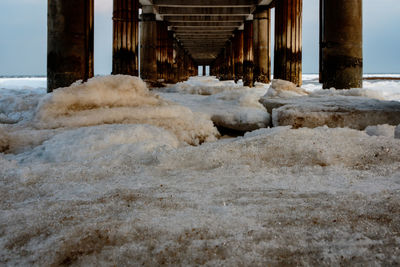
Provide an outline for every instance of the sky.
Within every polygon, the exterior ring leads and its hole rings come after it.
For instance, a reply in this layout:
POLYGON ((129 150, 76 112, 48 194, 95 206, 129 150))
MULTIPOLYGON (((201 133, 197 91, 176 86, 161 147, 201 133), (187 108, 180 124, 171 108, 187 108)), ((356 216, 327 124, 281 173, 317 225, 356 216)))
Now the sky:
MULTIPOLYGON (((0 76, 15 75, 46 75, 47 23, 47 0, 0 0, 0 76)), ((400 4, 398 0, 363 0, 364 60, 364 73, 400 73, 400 35, 398 27, 400 23, 400 4)), ((112 0, 95 0, 95 74, 111 74, 112 50, 112 0)), ((303 73, 318 73, 319 19, 319 0, 303 0, 303 73)))

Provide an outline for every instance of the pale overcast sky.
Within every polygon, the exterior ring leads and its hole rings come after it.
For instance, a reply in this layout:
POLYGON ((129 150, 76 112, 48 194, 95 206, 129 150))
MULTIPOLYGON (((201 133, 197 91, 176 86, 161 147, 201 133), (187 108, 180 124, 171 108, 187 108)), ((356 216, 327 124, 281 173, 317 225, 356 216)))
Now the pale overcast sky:
MULTIPOLYGON (((46 71, 47 17, 47 0, 0 0, 0 75, 45 75, 46 71)), ((399 0, 364 0, 364 73, 400 73, 400 5, 399 0)), ((95 74, 109 74, 111 70, 112 40, 112 0, 95 0, 95 74)), ((318 31, 319 0, 303 0, 304 4, 303 27, 303 73, 318 73, 318 31)))

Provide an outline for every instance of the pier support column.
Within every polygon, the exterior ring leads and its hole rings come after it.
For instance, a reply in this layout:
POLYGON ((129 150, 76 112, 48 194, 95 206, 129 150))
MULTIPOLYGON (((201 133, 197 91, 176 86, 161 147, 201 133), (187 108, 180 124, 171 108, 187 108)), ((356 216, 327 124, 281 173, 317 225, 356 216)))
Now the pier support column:
POLYGON ((156 22, 157 26, 157 78, 159 82, 165 82, 167 79, 167 57, 168 35, 168 27, 165 21, 158 21, 156 22))
POLYGON ((139 0, 114 0, 113 5, 114 5, 113 16, 113 61, 112 74, 121 74, 138 76, 138 37, 139 15, 139 0))
POLYGON ((233 45, 231 40, 229 40, 226 47, 226 56, 227 74, 227 80, 234 80, 234 71, 233 54, 233 45))
POLYGON ((290 81, 300 86, 302 85, 302 0, 282 0, 276 1, 275 20, 275 37, 274 78, 290 81))
POLYGON ((253 41, 253 20, 247 20, 244 24, 244 53, 243 74, 243 80, 244 86, 254 87, 253 72, 254 68, 253 41))
POLYGON ((140 58, 141 62, 141 78, 145 81, 151 84, 155 84, 157 80, 157 30, 156 17, 154 13, 151 13, 153 8, 150 6, 143 6, 142 20, 140 24, 141 32, 140 58))
POLYGON ((174 32, 172 31, 168 31, 167 50, 167 67, 168 71, 167 76, 167 82, 169 83, 173 83, 174 81, 174 32))
POLYGON ((77 80, 81 80, 85 81, 93 76, 93 62, 94 40, 94 4, 93 0, 79 0, 75 1, 65 0, 48 0, 48 40, 47 63, 47 92, 51 92, 55 89, 68 86, 77 80))
POLYGON ((234 50, 235 56, 235 81, 236 83, 241 79, 243 78, 243 59, 244 61, 243 54, 243 49, 244 41, 243 36, 244 38, 243 30, 237 30, 235 33, 235 46, 234 50))
POLYGON ((333 87, 339 89, 362 88, 363 63, 362 36, 362 0, 323 0, 323 9, 321 13, 323 17, 322 42, 322 72, 323 88, 329 88, 333 87))
POLYGON ((265 83, 271 83, 271 33, 270 14, 271 12, 269 7, 264 7, 262 6, 257 9, 254 14, 253 31, 253 40, 254 62, 254 81, 265 83))

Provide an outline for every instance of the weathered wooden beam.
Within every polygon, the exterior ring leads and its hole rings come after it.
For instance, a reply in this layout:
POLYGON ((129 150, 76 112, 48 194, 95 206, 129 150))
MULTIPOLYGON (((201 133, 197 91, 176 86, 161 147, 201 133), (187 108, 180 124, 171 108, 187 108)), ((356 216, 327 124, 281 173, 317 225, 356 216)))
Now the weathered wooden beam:
POLYGON ((178 7, 182 6, 189 7, 245 7, 252 6, 258 4, 259 0, 203 0, 190 1, 186 0, 153 0, 153 4, 159 6, 167 6, 178 7))
POLYGON ((221 21, 216 22, 214 21, 210 22, 194 21, 190 21, 188 22, 169 22, 170 27, 171 26, 180 27, 190 27, 197 26, 214 27, 223 26, 238 27, 242 25, 242 22, 221 21))
POLYGON ((159 14, 163 16, 175 16, 180 15, 185 16, 192 15, 196 15, 219 16, 221 15, 226 16, 234 16, 241 15, 246 16, 252 13, 252 8, 248 7, 240 7, 236 8, 228 7, 204 8, 198 8, 184 7, 180 8, 174 7, 159 7, 158 10, 159 14))
POLYGON ((233 22, 242 22, 246 19, 247 15, 243 16, 223 16, 225 15, 217 16, 207 16, 207 14, 203 14, 205 15, 189 16, 165 16, 164 19, 165 20, 169 22, 188 22, 192 21, 201 22, 217 22, 221 21, 228 22, 226 21, 233 22))

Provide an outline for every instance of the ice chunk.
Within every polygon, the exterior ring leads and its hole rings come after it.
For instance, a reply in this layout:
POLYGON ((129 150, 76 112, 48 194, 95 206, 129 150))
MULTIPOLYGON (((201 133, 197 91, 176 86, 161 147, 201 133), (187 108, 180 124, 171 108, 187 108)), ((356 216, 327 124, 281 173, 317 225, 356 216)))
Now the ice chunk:
POLYGON ((392 138, 394 138, 394 132, 396 127, 391 125, 377 125, 375 126, 368 126, 365 130, 368 135, 373 136, 382 136, 392 138))
POLYGON ((347 127, 355 129, 364 130, 367 126, 384 124, 395 125, 400 124, 400 102, 392 101, 384 101, 362 97, 348 96, 332 96, 310 97, 305 96, 296 98, 287 99, 271 98, 264 97, 259 100, 272 114, 273 125, 278 126, 291 125, 296 128, 305 127, 316 127, 326 125, 330 127, 347 127))
POLYGON ((301 88, 296 86, 294 83, 288 81, 276 79, 273 79, 270 87, 267 92, 266 97, 280 97, 285 98, 296 97, 306 95, 308 95, 308 92, 301 88))
POLYGON ((123 125, 116 124, 112 125, 104 125, 80 128, 66 131, 56 135, 31 151, 18 155, 18 159, 22 161, 65 162, 75 161, 80 162, 98 160, 102 161, 113 160, 121 160, 121 156, 135 158, 139 161, 144 161, 150 157, 153 151, 160 149, 174 149, 179 146, 179 142, 175 136, 164 129, 149 125, 123 125))
POLYGON ((35 116, 36 127, 41 129, 65 127, 76 127, 106 124, 149 124, 161 127, 175 134, 180 141, 195 145, 207 141, 215 140, 218 132, 210 120, 200 114, 193 113, 190 109, 168 102, 149 92, 144 82, 140 78, 129 76, 117 75, 94 78, 85 83, 76 83, 69 87, 57 89, 53 93, 46 96, 39 105, 35 116))
POLYGON ((264 89, 250 89, 242 88, 242 90, 229 90, 214 94, 210 96, 196 95, 169 93, 159 93, 162 97, 180 104, 189 108, 195 112, 201 112, 207 114, 214 124, 218 126, 240 131, 251 131, 256 129, 268 127, 270 123, 270 116, 263 106, 258 101, 259 97, 264 94, 264 89))

